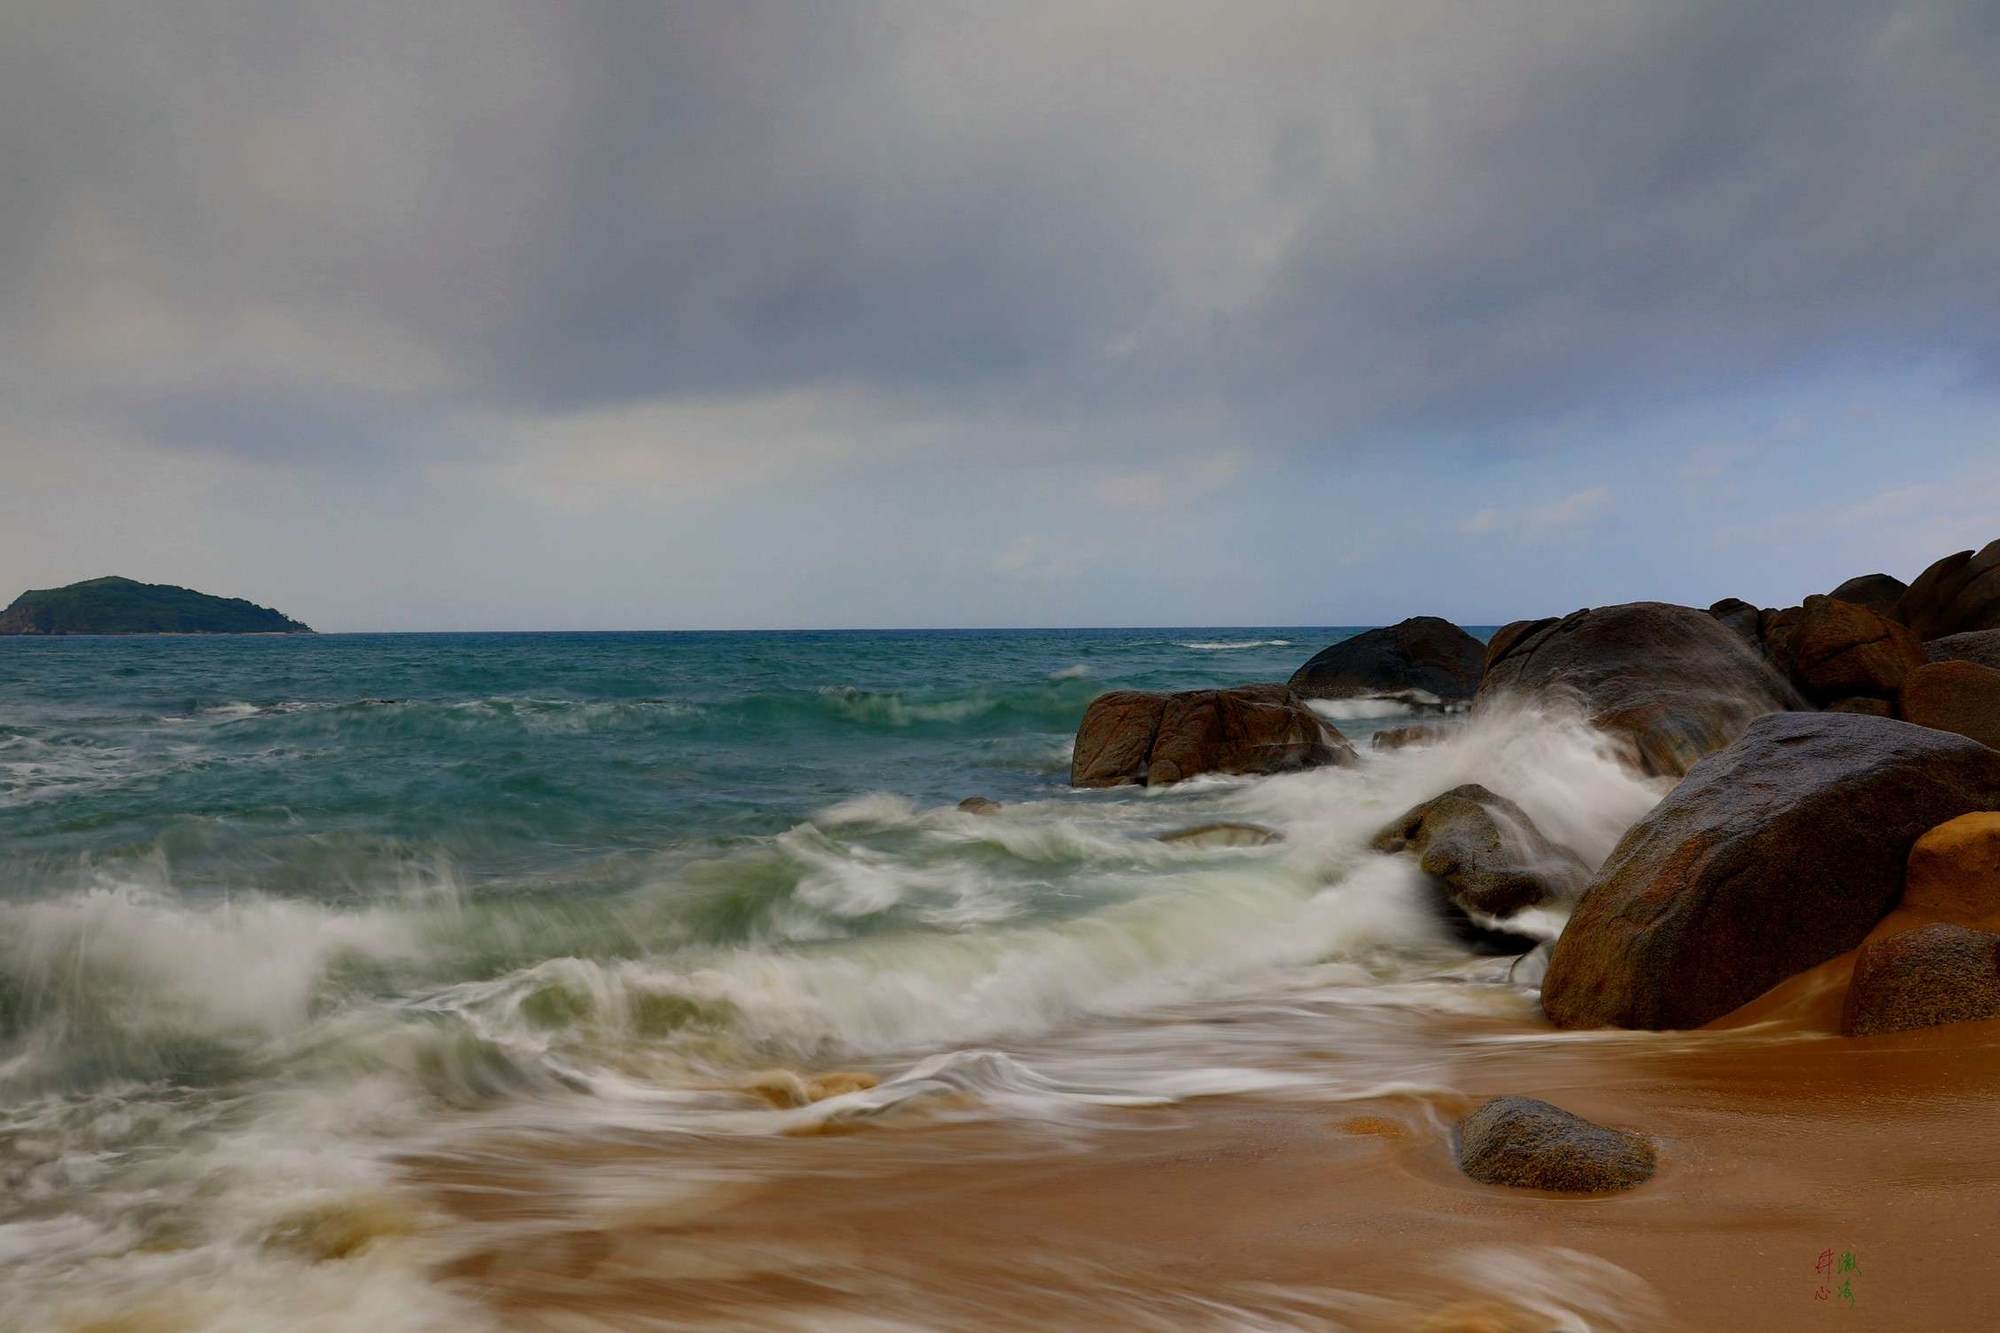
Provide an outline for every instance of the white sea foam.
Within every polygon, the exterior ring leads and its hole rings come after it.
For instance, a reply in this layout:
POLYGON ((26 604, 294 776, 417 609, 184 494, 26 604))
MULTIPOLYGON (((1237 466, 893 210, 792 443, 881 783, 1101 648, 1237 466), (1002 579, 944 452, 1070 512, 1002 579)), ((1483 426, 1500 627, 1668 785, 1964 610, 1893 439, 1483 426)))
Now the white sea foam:
POLYGON ((1234 651, 1267 647, 1292 647, 1292 641, 1281 639, 1263 639, 1257 640, 1223 641, 1206 641, 1178 642, 1177 646, 1187 649, 1199 651, 1234 651))
POLYGON ((1307 701, 1307 706, 1322 717, 1334 722, 1371 720, 1412 715, 1417 709, 1410 703, 1398 698, 1367 698, 1334 700, 1314 699, 1307 701))
MULTIPOLYGON (((1136 793, 1014 801, 983 817, 879 793, 848 800, 692 874, 683 857, 590 922, 464 898, 443 866, 364 907, 339 908, 244 893, 208 902, 176 893, 161 864, 114 880, 86 873, 73 894, 0 908, 0 969, 42 1008, 0 1085, 33 1090, 83 1041, 222 1042, 256 1065, 254 1092, 170 1097, 140 1082, 22 1094, 0 1133, 0 1178, 39 1215, 0 1214, 0 1323, 34 1329, 92 1318, 157 1316, 203 1327, 478 1327, 422 1274, 437 1255, 422 1215, 340 1264, 308 1264, 268 1241, 302 1207, 340 1208, 388 1187, 387 1159, 462 1115, 558 1131, 597 1119, 747 1135, 908 1110, 1073 1121, 1125 1107, 1224 1092, 1432 1100, 1450 1091, 1449 1071, 1412 1060, 1408 1014, 1508 1012, 1531 1001, 1502 984, 1504 965, 1470 965, 1442 931, 1415 863, 1367 848, 1384 820, 1457 784, 1477 781, 1517 801, 1542 832, 1596 865, 1665 786, 1631 775, 1600 735, 1566 713, 1483 712, 1436 746, 1369 756, 1358 766, 1136 793), (758 1107, 730 1090, 732 1070, 856 1064, 883 1070, 883 1083, 792 1112, 758 1107), (1158 841, 1159 831, 1214 820, 1254 821, 1284 835, 1268 847, 1206 848, 1158 841), (678 921, 697 892, 720 892, 742 935, 718 942, 654 932, 656 916, 678 921), (445 959, 477 933, 542 955, 530 965, 450 974, 445 959), (408 985, 328 989, 343 960, 408 975, 408 985), (1339 1031, 1339 1065, 1302 1068, 1292 1053, 1320 1031, 1339 1031), (187 1231, 165 1249, 146 1230, 156 1215, 187 1231)), ((1542 1253, 1519 1285, 1559 1327, 1641 1297, 1619 1279, 1542 1253)), ((1535 921, 1545 936, 1560 926, 1560 905, 1535 921)))

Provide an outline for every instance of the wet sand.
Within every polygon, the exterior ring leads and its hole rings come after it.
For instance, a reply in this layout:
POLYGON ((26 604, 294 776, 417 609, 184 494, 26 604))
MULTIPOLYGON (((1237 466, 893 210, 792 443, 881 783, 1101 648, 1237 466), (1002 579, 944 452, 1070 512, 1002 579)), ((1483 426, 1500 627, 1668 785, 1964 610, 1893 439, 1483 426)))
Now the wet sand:
POLYGON ((406 1164, 409 1177, 447 1217, 461 1251, 434 1274, 514 1327, 1309 1328, 1468 1330, 1635 1329, 1947 1329, 1983 1327, 2000 1259, 2000 1022, 1853 1040, 1806 1031, 1837 1009, 1842 959, 1704 1032, 1683 1034, 1556 1034, 1514 1010, 1495 1016, 1399 1015, 1414 1075, 1406 1088, 1358 1096, 1340 1037, 1352 1017, 1295 1005, 1282 1011, 1287 1034, 1322 1019, 1327 1042, 1286 1055, 1254 1017, 1215 1015, 1219 1036, 1309 1077, 1285 1093, 1198 1099, 1156 1108, 1106 1108, 1063 1122, 953 1119, 966 1108, 909 1109, 838 1132, 736 1140, 641 1132, 565 1138, 500 1136, 406 1164), (1653 1134, 1662 1157, 1655 1180, 1622 1196, 1565 1199, 1475 1184, 1454 1169, 1449 1126, 1486 1095, 1538 1095, 1591 1118, 1653 1134), (1854 1255, 1855 1269, 1828 1282, 1815 1267, 1824 1252, 1854 1255))

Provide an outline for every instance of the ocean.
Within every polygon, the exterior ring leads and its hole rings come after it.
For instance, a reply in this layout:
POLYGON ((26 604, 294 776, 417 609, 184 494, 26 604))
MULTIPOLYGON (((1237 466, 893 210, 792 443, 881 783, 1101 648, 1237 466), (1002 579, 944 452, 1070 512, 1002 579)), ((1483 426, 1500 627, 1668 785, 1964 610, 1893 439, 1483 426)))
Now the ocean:
POLYGON ((508 1224, 454 1204, 441 1180, 488 1179, 631 1134, 675 1142, 676 1189, 722 1168, 697 1145, 729 1144, 735 1174, 760 1170, 754 1145, 857 1124, 1012 1123, 1059 1135, 1096 1132, 1147 1109, 1231 1096, 1349 1099, 1439 1079, 1440 1032, 1525 1025, 1533 991, 1452 942, 1408 861, 1367 852, 1368 835, 1403 808, 1464 780, 1488 782, 1594 864, 1659 795, 1579 724, 1544 717, 1482 716, 1443 747, 1372 753, 1367 736, 1406 719, 1387 706, 1334 706, 1328 716, 1362 751, 1359 766, 1260 779, 1201 779, 1163 790, 1075 791, 1066 786, 1071 737, 1089 699, 1108 688, 1182 689, 1280 679, 1350 628, 0 639, 0 1328, 469 1328, 507 1319, 449 1267, 508 1224), (1283 836, 1266 846, 1159 841, 1158 834, 1218 820, 1257 823, 1283 836), (975 794, 1003 804, 984 817, 954 808, 975 794))

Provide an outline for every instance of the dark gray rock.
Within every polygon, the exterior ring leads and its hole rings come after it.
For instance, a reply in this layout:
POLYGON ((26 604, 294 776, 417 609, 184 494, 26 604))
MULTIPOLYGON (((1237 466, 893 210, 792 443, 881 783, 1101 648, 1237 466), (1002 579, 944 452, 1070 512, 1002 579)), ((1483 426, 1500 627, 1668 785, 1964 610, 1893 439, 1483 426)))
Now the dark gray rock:
POLYGON ((1762 645, 1761 626, 1762 612, 1756 607, 1738 598, 1726 598, 1710 606, 1709 614, 1722 624, 1761 650, 1762 645))
POLYGON ((1481 710, 1508 699, 1548 704, 1571 699, 1600 728, 1627 743, 1628 758, 1644 772, 1679 776, 1703 756, 1730 744, 1758 715, 1803 706, 1795 691, 1744 638, 1704 611, 1658 603, 1636 603, 1576 612, 1558 621, 1522 622, 1496 634, 1475 704, 1481 710))
POLYGON ((1902 896, 1906 858, 1919 836, 1968 811, 2000 809, 2000 753, 1965 738, 1889 719, 1827 713, 1787 713, 1758 718, 1735 744, 1701 762, 1623 838, 1586 889, 1556 945, 1542 989, 1543 1010, 1561 1027, 1693 1028, 1720 1017, 1788 977, 1856 947, 1902 896))
POLYGON ((1460 1121, 1456 1132, 1458 1165, 1467 1176, 1482 1183, 1566 1193, 1603 1194, 1632 1188, 1653 1177, 1658 1160, 1652 1144, 1642 1136, 1602 1126, 1543 1101, 1527 1097, 1505 1096, 1490 1100, 1460 1121))
POLYGON ((1850 578, 1827 594, 1836 600, 1863 607, 1885 617, 1894 618, 1899 604, 1908 587, 1902 581, 1883 573, 1875 573, 1850 578))
POLYGON ((1475 638, 1447 620, 1428 616, 1411 618, 1393 626, 1370 630, 1321 650, 1293 674, 1288 684, 1306 698, 1400 697, 1417 690, 1446 704, 1470 700, 1478 686, 1486 647, 1475 638))
POLYGON ((1477 784, 1464 784, 1419 805, 1387 824, 1375 837, 1372 847, 1385 853, 1412 852, 1447 900, 1468 912, 1499 918, 1557 899, 1573 896, 1589 877, 1589 867, 1574 852, 1546 838, 1516 803, 1477 784))
POLYGON ((2000 671, 2000 629, 1955 634, 1929 641, 1924 645, 1927 656, 1932 662, 1953 661, 1965 661, 2000 671))

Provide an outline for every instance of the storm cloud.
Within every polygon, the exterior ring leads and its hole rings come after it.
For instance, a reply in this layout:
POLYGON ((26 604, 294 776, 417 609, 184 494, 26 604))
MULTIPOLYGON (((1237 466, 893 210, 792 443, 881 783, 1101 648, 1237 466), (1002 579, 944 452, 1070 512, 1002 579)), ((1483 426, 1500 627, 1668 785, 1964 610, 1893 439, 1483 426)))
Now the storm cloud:
MULTIPOLYGON (((2000 448, 1981 428, 2000 361, 2000 15, 1982 3, 674 5, 48 3, 0 17, 0 307, 8 565, 48 582, 105 571, 204 579, 333 623, 371 624, 361 589, 389 568, 423 568, 412 607, 458 606, 489 623, 969 623, 1026 619, 1211 622, 1356 618, 1437 592, 1434 576, 1368 572, 1366 596, 1333 589, 1398 543, 1513 543, 1505 578, 1443 597, 1467 619, 1542 608, 1532 531, 1587 542, 1653 468, 1670 468, 1708 507, 1843 513, 1910 477, 1867 478, 1867 441, 1893 429, 1900 463, 1978 489, 2000 448), (681 569, 698 557, 733 595, 612 578, 582 607, 539 600, 605 560, 681 569), (1418 529, 1297 507, 1436 474, 1418 529), (1754 460, 1802 450, 1792 420, 1837 461, 1774 493, 1754 460), (203 524, 201 542, 149 518, 135 479, 203 524), (1321 570, 1316 586, 1245 597, 1259 567, 1321 570), (822 508, 884 520, 861 535, 822 508), (1701 480, 1699 449, 1738 459, 1701 480), (1922 422, 1853 423, 1919 406, 1922 422)), ((1908 562, 1913 529, 1824 540, 1799 556, 1908 562)), ((1683 572, 1726 567, 1728 517, 1683 572)), ((1684 544, 1686 524, 1626 538, 1684 544)))

